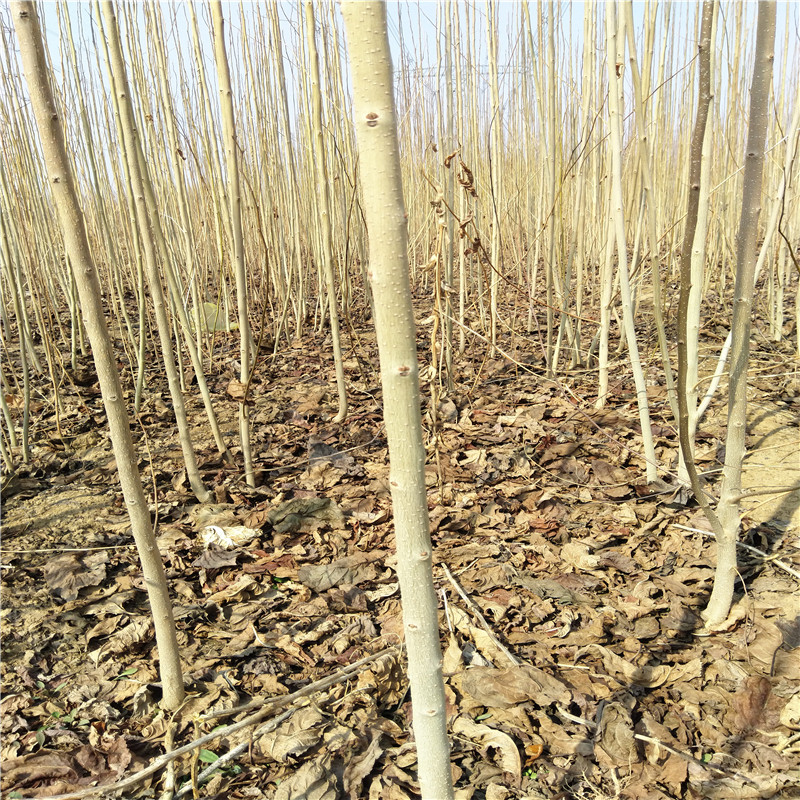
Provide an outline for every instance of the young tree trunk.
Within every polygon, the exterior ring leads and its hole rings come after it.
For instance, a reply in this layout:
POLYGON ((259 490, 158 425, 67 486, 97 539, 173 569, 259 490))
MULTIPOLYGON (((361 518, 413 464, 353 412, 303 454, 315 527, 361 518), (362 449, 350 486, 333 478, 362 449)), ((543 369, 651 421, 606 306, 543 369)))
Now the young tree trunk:
POLYGON ((432 578, 432 556, 425 484, 425 451, 422 435, 416 337, 408 273, 406 216, 403 198, 386 11, 384 2, 348 0, 342 4, 351 61, 356 130, 369 241, 369 271, 375 300, 375 321, 380 359, 391 476, 390 480, 393 504, 406 645, 408 656, 421 795, 428 800, 446 800, 453 797, 436 596, 432 578))
POLYGON ((306 315, 305 278, 303 273, 301 236, 302 220, 300 193, 300 178, 292 138, 291 118, 284 66, 283 46, 278 4, 271 4, 267 7, 271 28, 271 44, 274 49, 274 63, 279 104, 280 129, 282 136, 282 145, 285 162, 288 167, 287 180, 288 211, 283 214, 288 214, 291 233, 290 266, 286 281, 287 293, 294 281, 295 289, 292 301, 296 310, 295 315, 295 336, 299 338, 302 332, 306 315))
MULTIPOLYGON (((445 178, 445 195, 448 208, 447 215, 447 227, 446 248, 444 252, 444 266, 445 302, 443 335, 444 345, 444 358, 446 369, 446 386, 449 393, 454 389, 453 372, 453 319, 454 267, 454 220, 452 212, 455 208, 455 176, 456 164, 453 158, 449 164, 445 178)), ((447 157, 457 149, 455 130, 453 87, 453 53, 452 31, 453 5, 452 0, 447 0, 444 10, 445 26, 445 95, 444 152, 447 157)), ((456 7, 455 14, 460 13, 456 7)))
POLYGON ((488 155, 487 160, 490 172, 491 202, 492 221, 490 279, 490 325, 491 353, 494 358, 497 343, 498 311, 498 296, 500 284, 502 250, 501 229, 501 212, 503 201, 503 166, 504 162, 502 120, 502 111, 499 92, 497 14, 496 4, 494 0, 489 0, 486 7, 489 68, 489 78, 491 94, 491 119, 488 135, 488 155))
POLYGON ((714 0, 704 0, 699 45, 699 66, 698 109, 691 141, 688 204, 680 262, 680 294, 679 298, 677 352, 678 356, 677 383, 678 419, 680 448, 692 491, 710 523, 718 541, 723 534, 719 519, 710 504, 701 485, 694 460, 689 405, 691 394, 688 387, 689 375, 689 303, 692 285, 691 258, 698 218, 701 183, 702 155, 711 91, 711 59, 710 50, 714 0))
POLYGON ((163 565, 153 531, 147 502, 136 466, 138 458, 131 436, 124 396, 102 306, 100 284, 90 249, 73 177, 68 161, 62 124, 52 94, 39 21, 33 1, 11 3, 23 67, 40 136, 52 192, 64 238, 68 259, 73 269, 106 412, 122 490, 128 510, 150 603, 159 655, 164 707, 175 710, 183 702, 184 690, 174 622, 163 565))
POLYGON ((726 453, 718 512, 722 530, 717 536, 718 553, 714 586, 708 606, 703 615, 708 626, 723 622, 730 612, 736 575, 736 543, 740 524, 741 474, 745 448, 747 401, 746 397, 751 323, 757 250, 759 216, 761 208, 762 178, 773 66, 776 19, 776 3, 772 0, 763 0, 758 6, 755 61, 750 92, 750 112, 743 180, 742 209, 739 228, 733 314, 726 453))
MULTIPOLYGON (((165 372, 173 405, 177 429, 189 483, 199 502, 209 502, 210 496, 200 476, 194 451, 173 348, 171 328, 167 312, 156 256, 152 222, 147 206, 143 170, 146 166, 141 151, 141 145, 134 115, 131 92, 122 51, 116 14, 111 0, 103 0, 101 7, 110 54, 110 68, 116 82, 123 147, 130 172, 137 224, 141 235, 148 284, 152 298, 165 372)), ((140 303, 145 300, 140 295, 140 303)))
MULTIPOLYGON (((642 86, 642 80, 636 53, 635 33, 632 0, 625 0, 623 7, 628 45, 635 107, 635 115, 639 153, 639 166, 642 184, 642 192, 647 214, 647 231, 650 257, 653 298, 654 321, 667 390, 668 401, 675 417, 677 417, 677 409, 675 385, 670 359, 663 312, 663 304, 661 288, 661 267, 659 253, 656 200, 652 175, 652 158, 644 93, 642 86)), ((648 54, 645 48, 645 59, 648 54)))
POLYGON ((608 46, 607 59, 609 79, 609 120, 611 147, 611 168, 612 186, 611 190, 612 216, 617 247, 619 278, 624 327, 631 366, 635 384, 646 466, 646 477, 649 484, 657 479, 657 462, 651 428, 645 377, 641 363, 636 335, 633 304, 628 271, 622 184, 622 151, 620 95, 621 91, 621 75, 616 65, 621 63, 620 52, 624 52, 624 39, 618 34, 615 7, 610 1, 606 6, 606 25, 608 46), (611 61, 616 52, 616 59, 611 61))
MULTIPOLYGON (((253 360, 257 357, 250 328, 248 308, 248 286, 245 262, 241 207, 241 197, 235 124, 229 66, 224 38, 224 22, 221 3, 217 0, 211 4, 214 33, 214 44, 226 154, 229 207, 233 246, 233 255, 239 324, 240 346, 240 383, 249 385, 253 360)), ((249 409, 245 401, 239 403, 239 424, 246 483, 254 487, 255 481, 251 447, 249 409)))
POLYGON ((313 3, 307 0, 305 4, 305 10, 310 61, 310 75, 312 91, 313 132, 316 149, 317 198, 322 232, 322 255, 330 319, 331 334, 338 393, 338 411, 332 422, 339 423, 347 417, 348 405, 339 327, 339 312, 336 298, 330 191, 329 186, 330 182, 325 147, 322 114, 322 98, 320 84, 320 71, 317 49, 313 3))
POLYGON ((556 296, 560 282, 558 276, 559 267, 557 263, 556 249, 557 237, 557 222, 556 205, 558 188, 556 182, 556 169, 558 157, 558 147, 556 139, 557 124, 556 119, 558 105, 556 94, 555 24, 555 5, 553 0, 549 0, 547 7, 548 15, 547 57, 545 61, 547 65, 547 99, 543 106, 546 110, 548 154, 547 163, 547 186, 548 194, 547 211, 548 215, 547 222, 548 236, 547 240, 546 289, 546 347, 547 377, 555 376, 557 368, 558 349, 554 345, 555 310, 556 296))

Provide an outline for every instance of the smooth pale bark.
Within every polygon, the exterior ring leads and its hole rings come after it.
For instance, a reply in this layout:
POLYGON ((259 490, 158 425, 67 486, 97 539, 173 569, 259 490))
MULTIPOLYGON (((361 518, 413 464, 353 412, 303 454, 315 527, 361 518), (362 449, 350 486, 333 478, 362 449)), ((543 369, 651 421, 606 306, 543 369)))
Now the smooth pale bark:
MULTIPOLYGON (((773 239, 782 216, 786 216, 786 210, 791 205, 787 201, 787 178, 795 174, 795 160, 798 147, 798 129, 800 129, 800 101, 795 101, 795 107, 786 134, 786 148, 782 173, 772 203, 772 209, 765 226, 764 238, 762 242, 756 266, 756 282, 774 246, 773 239)), ((781 228, 785 230, 796 230, 789 220, 784 219, 781 228)), ((783 245, 788 247, 790 243, 783 241, 783 245)))
POLYGON ((548 213, 547 225, 548 233, 548 253, 545 273, 546 279, 546 347, 547 377, 553 377, 556 373, 556 361, 558 354, 553 342, 555 315, 556 292, 559 287, 558 270, 556 252, 557 230, 556 207, 558 188, 556 184, 556 167, 558 148, 556 136, 557 125, 556 112, 558 105, 556 101, 556 87, 555 30, 556 22, 554 0, 548 0, 547 49, 547 102, 542 108, 546 108, 548 153, 547 165, 548 213))
MULTIPOLYGON (((194 70, 197 76, 196 88, 200 95, 199 103, 196 97, 190 98, 188 107, 193 109, 194 134, 202 145, 202 150, 204 162, 210 174, 206 178, 209 187, 214 210, 213 217, 218 263, 222 265, 224 261, 223 234, 219 226, 224 226, 227 239, 232 241, 232 232, 230 228, 230 215, 223 212, 227 202, 225 195, 225 186, 221 176, 223 171, 219 158, 219 150, 214 123, 216 116, 213 112, 208 88, 209 84, 206 68, 200 29, 194 3, 187 3, 186 8, 189 17, 194 61, 194 70)), ((225 322, 229 321, 228 294, 224 281, 220 287, 221 297, 225 306, 225 322)))
MULTIPOLYGON (((686 339, 687 353, 686 397, 690 446, 694 448, 697 429, 700 418, 698 410, 699 364, 701 320, 701 310, 706 280, 706 264, 710 263, 707 250, 707 241, 711 218, 710 196, 711 182, 712 129, 707 125, 702 146, 699 179, 697 220, 691 252, 689 297, 687 303, 686 339)), ((709 84, 708 93, 699 97, 699 102, 708 103, 707 117, 713 115, 714 99, 711 87, 714 71, 714 45, 719 3, 715 2, 712 8, 711 38, 708 47, 708 59, 709 84)), ((688 484, 688 476, 685 465, 685 460, 681 454, 678 475, 679 482, 688 484)))
POLYGON ((750 113, 743 180, 743 196, 737 248, 737 261, 734 297, 725 464, 718 513, 722 528, 722 535, 717 535, 717 565, 712 595, 703 615, 708 627, 723 622, 730 612, 737 569, 736 545, 740 524, 741 482, 742 465, 745 453, 748 367, 752 310, 757 257, 758 225, 761 208, 762 179, 774 54, 776 19, 776 3, 772 0, 762 0, 758 7, 755 60, 750 93, 750 113))
POLYGON ((284 65, 283 47, 278 4, 271 4, 268 8, 271 30, 271 44, 275 54, 272 60, 274 65, 279 103, 279 117, 283 154, 288 170, 286 182, 291 245, 291 258, 290 273, 286 279, 287 290, 295 280, 295 295, 292 299, 295 309, 295 336, 299 337, 302 332, 306 314, 305 281, 303 272, 301 232, 302 224, 300 195, 301 189, 292 138, 291 118, 284 65))
MULTIPOLYGON (((583 153, 577 166, 575 198, 573 206, 576 212, 577 220, 572 229, 567 268, 567 276, 572 275, 573 267, 576 273, 575 302, 575 324, 570 335, 571 341, 571 367, 582 363, 583 357, 580 351, 583 296, 584 257, 586 252, 586 220, 588 208, 584 193, 589 162, 586 154, 591 133, 591 109, 593 74, 593 63, 592 52, 594 37, 593 29, 594 17, 594 8, 589 4, 585 4, 583 11, 584 16, 583 39, 584 40, 580 122, 581 142, 583 153)), ((567 310, 567 301, 570 289, 570 277, 565 280, 566 289, 563 309, 567 310)), ((566 313, 561 320, 568 319, 566 313)))
MULTIPOLYGON (((215 0, 211 5, 214 34, 214 45, 226 157, 229 210, 233 245, 233 261, 236 289, 240 339, 240 383, 249 385, 253 360, 256 356, 249 324, 247 275, 245 265, 241 207, 242 203, 240 186, 236 134, 229 66, 224 39, 224 24, 221 1, 215 0)), ((254 487, 255 481, 250 438, 249 408, 245 402, 239 402, 239 424, 246 483, 254 487)))
MULTIPOLYGON (((677 409, 675 383, 670 358, 663 314, 663 304, 661 288, 660 259, 657 219, 656 197, 653 184, 651 151, 645 102, 645 93, 637 58, 632 0, 625 0, 623 8, 625 19, 634 98, 640 173, 643 197, 646 209, 647 232, 650 256, 653 297, 654 320, 665 377, 668 400, 673 411, 673 415, 677 417, 677 409)), ((645 47, 645 58, 652 58, 652 52, 645 47)), ((652 31, 652 27, 648 26, 648 32, 652 31)), ((649 77, 649 68, 645 73, 649 77)))
MULTIPOLYGON (((151 210, 154 231, 165 269, 165 275, 173 303, 173 309, 180 322, 185 344, 192 362, 199 392, 205 408, 210 427, 219 451, 229 463, 233 463, 233 458, 223 438, 214 408, 204 370, 200 342, 202 333, 201 304, 197 281, 192 278, 198 270, 195 261, 196 245, 194 241, 188 201, 183 159, 177 158, 175 164, 174 183, 182 226, 181 241, 184 257, 184 267, 189 277, 189 288, 193 301, 193 318, 191 322, 183 301, 185 291, 177 270, 168 262, 165 236, 156 209, 156 193, 147 173, 143 171, 148 206, 151 210)), ((168 72, 164 36, 156 34, 154 41, 159 67, 158 71, 161 100, 164 110, 164 119, 171 151, 176 154, 180 151, 171 94, 168 81, 168 72)))
MULTIPOLYGON (((144 337, 137 337, 125 303, 121 277, 122 270, 117 248, 113 246, 109 217, 109 203, 103 192, 102 185, 103 180, 96 151, 96 142, 91 132, 88 109, 69 13, 59 13, 59 21, 63 22, 65 39, 68 46, 70 67, 72 73, 89 170, 89 176, 95 197, 95 206, 107 264, 109 293, 109 310, 118 321, 121 335, 127 334, 131 349, 136 351, 135 361, 137 394, 135 410, 140 411, 141 388, 144 383, 145 360, 143 354, 144 337)), ((73 368, 75 363, 77 323, 75 291, 70 291, 69 300, 72 323, 72 340, 73 368)), ((135 363, 133 357, 131 361, 132 369, 135 363)))
POLYGON ((147 279, 152 300, 164 366, 176 421, 177 431, 189 483, 199 502, 208 502, 211 496, 203 484, 197 465, 175 360, 171 328, 166 310, 161 280, 156 257, 152 221, 147 207, 142 169, 144 159, 139 152, 141 145, 134 116, 125 62, 123 56, 114 6, 111 0, 103 0, 101 7, 109 49, 110 67, 115 79, 119 103, 120 121, 125 157, 130 171, 137 223, 141 236, 147 279))
POLYGON ((699 45, 699 69, 698 108, 691 142, 688 204, 680 262, 680 292, 678 312, 678 327, 677 350, 678 356, 677 387, 679 439, 683 460, 693 493, 710 523, 718 541, 723 535, 722 527, 701 485, 694 460, 690 422, 688 381, 689 371, 688 367, 689 353, 688 343, 689 303, 692 284, 691 259, 699 211, 703 146, 708 115, 711 87, 711 66, 710 49, 714 0, 705 0, 702 9, 702 19, 699 45))
POLYGON ((606 244, 599 272, 600 290, 599 294, 600 312, 599 328, 595 337, 598 341, 598 389, 595 408, 604 408, 608 394, 609 376, 608 352, 609 348, 609 339, 614 277, 611 263, 614 249, 614 238, 612 228, 612 221, 609 213, 607 220, 606 244))
MULTIPOLYGON (((786 137, 786 149, 783 170, 775 195, 771 214, 765 226, 765 230, 755 270, 755 281, 758 281, 762 269, 770 252, 774 246, 773 241, 783 209, 791 205, 787 197, 790 190, 785 179, 794 173, 798 142, 798 130, 800 126, 800 103, 796 103, 786 137)), ((698 408, 697 415, 701 419, 711 402, 725 369, 732 340, 732 334, 730 330, 718 358, 716 368, 709 386, 698 408)), ((782 253, 787 253, 788 245, 784 240, 782 253)))
MULTIPOLYGON (((131 177, 127 159, 123 156, 120 160, 123 174, 115 176, 119 194, 124 197, 129 222, 126 231, 132 255, 129 255, 131 279, 135 270, 135 280, 131 280, 138 317, 138 344, 136 343, 137 337, 133 337, 137 352, 136 358, 138 363, 135 388, 134 410, 137 414, 141 408, 144 383, 147 345, 148 341, 148 311, 145 296, 144 259, 141 249, 140 236, 137 229, 135 204, 131 177)), ((116 82, 111 63, 110 47, 105 36, 99 36, 98 49, 102 54, 110 89, 111 104, 114 110, 114 122, 118 141, 122 142, 124 138, 122 127, 122 114, 120 108, 120 94, 116 88, 116 82)), ((98 30, 102 30, 102 15, 98 3, 94 2, 93 7, 98 30)), ((104 159, 99 159, 98 166, 104 165, 104 159)), ((100 60, 98 52, 97 65, 99 71, 100 60)))
POLYGON ((491 232, 490 323, 491 352, 494 357, 497 341, 498 297, 501 268, 501 209, 503 201, 503 181, 504 145, 502 127, 502 108, 500 102, 498 68, 497 62, 498 56, 497 11, 495 0, 490 0, 487 4, 487 33, 491 98, 491 118, 488 137, 488 164, 490 175, 492 222, 491 232))
MULTIPOLYGON (((458 242, 458 293, 459 297, 458 312, 458 353, 462 356, 466 348, 466 337, 465 318, 468 286, 467 285, 467 264, 466 245, 467 237, 459 231, 458 242)), ((468 147, 465 141, 466 127, 464 121, 464 98, 467 93, 462 75, 461 57, 454 58, 457 140, 461 143, 459 158, 460 165, 464 164, 468 147)), ((468 57, 469 38, 462 42, 460 23, 460 9, 457 3, 451 6, 454 24, 454 45, 456 54, 460 54, 464 45, 468 57)), ((467 218, 468 208, 471 204, 468 191, 462 184, 459 194, 459 223, 467 218)), ((454 163, 450 169, 456 169, 454 163)))
POLYGON ((68 161, 62 124, 52 96, 39 19, 33 2, 13 2, 11 6, 23 66, 49 175, 49 181, 70 263, 73 270, 106 412, 122 490, 129 514, 151 608, 159 654, 164 707, 175 710, 183 701, 184 691, 175 627, 164 569, 152 527, 148 505, 136 466, 138 458, 131 436, 124 396, 102 306, 102 294, 96 269, 90 249, 73 177, 68 161))
POLYGON ((621 96, 621 70, 617 70, 616 64, 621 63, 621 58, 617 52, 618 45, 624 52, 624 33, 618 37, 614 4, 609 2, 606 7, 606 24, 608 43, 607 57, 609 80, 609 120, 611 147, 611 189, 612 217, 617 249, 619 277, 624 329, 626 335, 628 352, 636 390, 637 403, 642 433, 647 482, 652 483, 657 477, 657 461, 653 441, 645 379, 639 353, 635 329, 633 305, 629 280, 623 199, 622 177, 621 96), (611 57, 615 52, 617 56, 613 64, 611 57))
POLYGON ((313 3, 308 0, 305 4, 305 11, 310 61, 310 75, 312 95, 313 133, 316 154, 316 185, 322 237, 322 259, 328 299, 328 306, 338 394, 338 411, 332 422, 341 422, 347 417, 348 405, 339 328, 339 314, 336 296, 334 268, 334 254, 328 169, 323 132, 322 109, 322 99, 320 85, 320 71, 317 51, 313 3))
POLYGON ((416 337, 408 270, 406 215, 402 190, 392 72, 384 2, 349 0, 342 3, 352 71, 355 122, 369 242, 369 269, 375 304, 375 321, 380 361, 390 465, 390 481, 393 505, 406 647, 408 655, 420 787, 424 799, 445 800, 453 797, 436 595, 432 577, 432 554, 425 482, 425 450, 422 435, 416 337))
MULTIPOLYGON (((444 254, 444 287, 445 297, 444 328, 443 332, 447 390, 452 391, 454 387, 453 374, 453 309, 454 277, 454 214, 447 212, 447 231, 446 248, 444 254)), ((455 132, 453 86, 453 53, 452 30, 453 6, 452 0, 447 0, 445 7, 445 88, 446 100, 445 107, 444 154, 448 157, 457 150, 455 132)), ((455 210, 455 177, 456 163, 454 159, 449 162, 445 179, 445 196, 448 209, 455 210)), ((459 13, 456 7, 455 16, 459 13)))
MULTIPOLYGON (((21 258, 12 259, 10 252, 4 259, 5 265, 7 265, 9 274, 7 284, 10 288, 10 292, 17 322, 17 326, 19 333, 19 355, 23 387, 23 419, 21 437, 21 456, 24 464, 30 462, 30 453, 29 432, 30 426, 30 405, 31 385, 29 363, 29 353, 33 352, 33 346, 31 341, 30 349, 26 346, 25 325, 26 316, 24 299, 21 295, 21 288, 23 284, 21 272, 21 258)), ((13 422, 9 421, 8 429, 10 438, 16 439, 13 422)), ((8 241, 3 237, 4 244, 8 241)))
MULTIPOLYGON (((6 450, 10 458, 10 451, 17 447, 17 440, 14 422, 6 397, 11 395, 4 371, 0 363, 0 406, 6 426, 6 433, 8 437, 8 446, 9 450, 6 450)), ((8 469, 13 469, 13 462, 10 460, 5 463, 8 469)), ((5 437, 0 434, 0 440, 5 441, 5 437)), ((0 215, 0 227, 2 227, 2 215, 0 215)))

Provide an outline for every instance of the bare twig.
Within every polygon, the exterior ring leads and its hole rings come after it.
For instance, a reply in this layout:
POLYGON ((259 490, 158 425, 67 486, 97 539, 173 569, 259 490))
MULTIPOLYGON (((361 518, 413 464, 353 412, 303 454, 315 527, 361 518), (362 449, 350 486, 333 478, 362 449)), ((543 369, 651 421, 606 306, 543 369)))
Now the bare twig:
MULTIPOLYGON (((738 547, 745 549, 757 555, 764 560, 774 564, 793 576, 800 579, 800 572, 791 567, 781 560, 759 549, 745 543, 737 541, 736 543, 738 547)), ((713 538, 713 533, 690 527, 674 523, 674 527, 691 532, 698 533, 710 538, 713 538)))
MULTIPOLYGON (((205 782, 212 774, 237 758, 250 747, 251 742, 249 740, 241 743, 220 757, 197 775, 196 780, 198 786, 205 782)), ((255 732, 254 738, 274 730, 294 713, 296 709, 290 708, 264 725, 255 732)), ((194 788, 192 783, 186 783, 175 795, 176 799, 188 794, 194 788)))
MULTIPOLYGON (((401 650, 397 645, 381 651, 344 667, 333 674, 306 686, 292 694, 253 701, 237 708, 205 715, 201 719, 206 720, 235 713, 255 707, 260 707, 258 711, 233 724, 218 729, 165 754, 156 759, 147 767, 135 774, 116 783, 93 787, 80 791, 40 798, 37 800, 78 800, 102 793, 107 796, 113 793, 129 789, 156 772, 178 757, 202 747, 210 742, 260 722, 281 707, 293 704, 296 700, 348 680, 360 667, 401 650)), ((17 800, 34 800, 22 797, 17 800)))
POLYGON ((271 704, 277 707, 293 703, 298 699, 320 691, 345 680, 350 677, 363 666, 391 654, 400 652, 401 648, 399 645, 390 647, 342 667, 334 674, 306 686, 292 694, 264 699, 257 699, 231 709, 225 709, 203 715, 202 720, 208 720, 223 717, 271 704))
MULTIPOLYGON (((689 754, 676 749, 655 738, 643 734, 633 733, 634 739, 662 748, 669 753, 695 765, 721 774, 734 777, 750 784, 755 783, 743 773, 737 772, 702 761, 689 754)), ((556 711, 561 718, 587 727, 593 730, 597 728, 596 722, 571 714, 559 705, 556 705, 556 711)))
POLYGON ((512 654, 504 644, 499 640, 474 602, 469 597, 458 583, 446 565, 442 564, 443 569, 449 581, 456 590, 469 609, 478 619, 482 626, 493 642, 515 666, 519 666, 522 662, 512 654))

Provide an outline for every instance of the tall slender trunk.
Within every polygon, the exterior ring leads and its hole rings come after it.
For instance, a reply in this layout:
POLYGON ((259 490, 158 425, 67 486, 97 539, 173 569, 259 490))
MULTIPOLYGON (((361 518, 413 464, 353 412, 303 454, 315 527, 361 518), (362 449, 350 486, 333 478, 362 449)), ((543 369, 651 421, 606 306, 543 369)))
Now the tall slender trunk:
POLYGON ((713 592, 703 615, 708 626, 723 622, 730 610, 737 571, 736 546, 740 523, 741 485, 742 465, 745 453, 748 366, 758 235, 765 147, 773 66, 776 22, 776 3, 772 0, 762 0, 758 7, 756 54, 750 91, 750 113, 745 158, 741 215, 739 227, 734 295, 726 452, 721 493, 718 510, 722 531, 717 536, 717 563, 713 592))
POLYGON ((12 2, 11 7, 24 71, 50 177, 50 184, 70 263, 73 270, 106 411, 121 486, 130 518, 151 608, 159 654, 164 707, 171 710, 177 709, 183 701, 184 690, 176 632, 164 569, 152 526, 147 502, 136 465, 138 459, 131 436, 126 405, 102 305, 102 295, 97 272, 91 252, 78 199, 74 178, 68 161, 62 123, 53 99, 39 21, 34 2, 12 2))
POLYGON ((336 296, 331 211, 330 184, 327 159, 325 148, 322 114, 322 98, 320 84, 320 71, 317 50, 313 2, 306 0, 305 10, 309 51, 311 64, 310 73, 312 96, 313 134, 316 153, 316 179, 317 197, 322 234, 322 260, 328 299, 332 343, 338 395, 338 410, 332 422, 342 422, 347 415, 348 405, 339 327, 339 314, 336 296))
POLYGON ((678 336, 677 343, 678 359, 677 382, 678 419, 680 443, 683 460, 694 495, 707 517, 718 539, 724 534, 718 518, 711 506, 699 479, 694 459, 690 430, 688 379, 689 373, 688 365, 689 351, 688 342, 689 304, 692 278, 691 267, 691 256, 698 216, 701 181, 702 151, 706 128, 710 94, 710 49, 714 0, 704 0, 699 45, 699 70, 698 107, 690 150, 689 199, 680 262, 680 293, 678 313, 678 336))
POLYGON ((647 481, 654 482, 657 476, 657 463, 650 423, 649 408, 645 379, 640 359, 634 321, 634 315, 628 271, 622 184, 622 173, 621 110, 620 106, 621 86, 620 58, 615 55, 619 47, 624 53, 624 39, 618 35, 614 1, 606 4, 606 25, 608 41, 607 59, 609 79, 609 123, 611 135, 612 218, 617 248, 619 278, 624 327, 629 357, 635 385, 637 402, 642 432, 647 481))
POLYGON ((490 198, 492 209, 492 221, 490 279, 490 336, 493 355, 497 340, 498 308, 498 295, 501 271, 501 209, 503 201, 502 189, 504 153, 503 135, 497 59, 498 55, 497 12, 495 0, 487 0, 487 33, 489 61, 490 86, 492 102, 491 116, 489 133, 488 162, 490 173, 490 198))
MULTIPOLYGON (((233 254, 240 338, 240 382, 247 386, 250 380, 253 361, 256 356, 249 320, 248 303, 248 285, 244 253, 238 156, 230 74, 224 35, 224 22, 220 0, 214 0, 211 5, 214 34, 214 46, 221 107, 226 158, 230 226, 232 232, 233 254)), ((255 480, 250 439, 249 409, 245 397, 239 404, 239 426, 246 482, 251 486, 255 486, 255 480)))
POLYGON ((103 0, 101 7, 109 47, 110 65, 115 78, 118 96, 124 152, 131 178, 137 227, 141 235, 147 281, 152 298, 164 366, 175 416, 177 429, 188 480, 195 495, 203 503, 211 497, 200 476, 194 451, 179 378, 172 341, 172 333, 165 305, 164 295, 156 257, 151 210, 147 207, 145 183, 142 172, 144 160, 140 150, 141 146, 131 100, 131 93, 122 51, 115 11, 111 0, 103 0))
POLYGON ((386 21, 386 10, 384 2, 348 0, 342 5, 349 45, 355 105, 354 110, 370 249, 370 270, 375 303, 375 320, 380 358, 398 558, 398 576, 400 581, 421 795, 426 800, 447 800, 453 797, 436 595, 432 577, 432 555, 425 483, 425 451, 422 434, 416 336, 408 271, 406 218, 401 179, 391 61, 386 21))

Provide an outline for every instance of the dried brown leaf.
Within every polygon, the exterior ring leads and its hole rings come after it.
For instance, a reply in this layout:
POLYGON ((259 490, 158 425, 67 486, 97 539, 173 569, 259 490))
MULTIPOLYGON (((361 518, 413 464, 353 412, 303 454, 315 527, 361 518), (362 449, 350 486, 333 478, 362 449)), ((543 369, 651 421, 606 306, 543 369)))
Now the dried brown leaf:
POLYGON ((513 776, 514 781, 518 783, 521 779, 522 763, 519 751, 513 739, 507 734, 485 725, 477 723, 463 716, 459 716, 453 723, 453 733, 475 742, 485 755, 490 750, 497 751, 495 762, 502 771, 513 776))
POLYGON ((106 576, 106 565, 108 561, 108 556, 106 552, 97 552, 81 558, 72 553, 63 554, 49 560, 44 568, 44 575, 52 593, 67 601, 76 599, 81 588, 102 584, 106 576))
POLYGON ((338 793, 336 776, 330 771, 329 758, 320 760, 303 762, 297 769, 292 771, 285 780, 281 781, 274 794, 275 800, 337 800, 338 793))
POLYGON ((566 686, 557 679, 542 670, 530 665, 521 665, 504 669, 497 669, 490 667, 476 667, 468 669, 461 677, 461 689, 475 704, 491 707, 505 708, 520 703, 532 701, 541 706, 557 703, 569 703, 571 695, 566 686))
POLYGON ((595 740, 609 758, 612 765, 617 766, 627 766, 640 760, 637 744, 634 734, 631 712, 621 703, 612 701, 604 706, 602 716, 596 732, 595 740))

